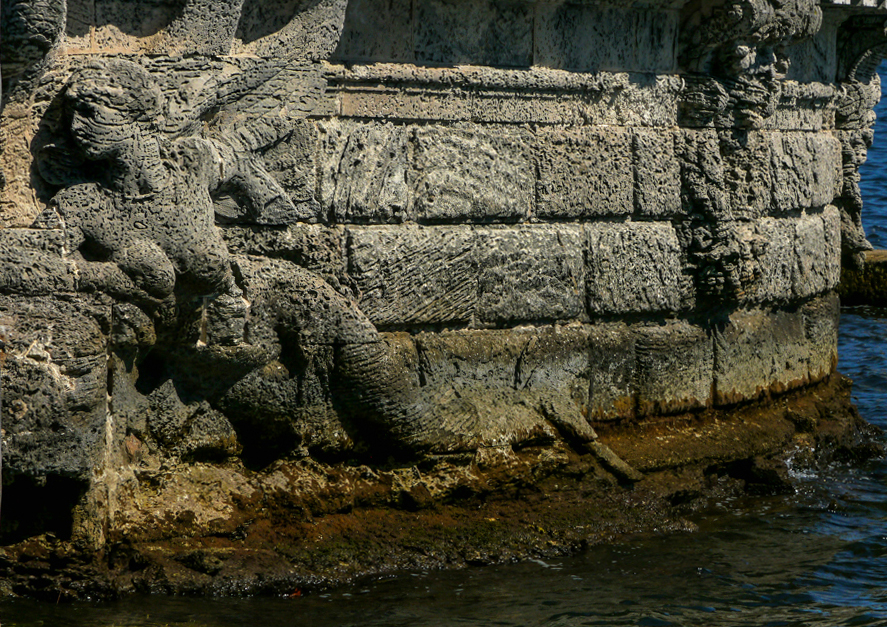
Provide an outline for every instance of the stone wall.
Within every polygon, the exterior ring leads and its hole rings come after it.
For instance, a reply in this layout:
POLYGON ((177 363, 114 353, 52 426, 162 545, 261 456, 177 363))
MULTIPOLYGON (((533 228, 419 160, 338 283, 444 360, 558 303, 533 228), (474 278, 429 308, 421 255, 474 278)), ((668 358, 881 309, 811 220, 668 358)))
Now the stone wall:
POLYGON ((75 481, 68 534, 98 546, 133 530, 126 525, 163 472, 190 473, 204 464, 261 469, 278 460, 313 458, 329 464, 470 454, 538 444, 587 446, 617 476, 634 476, 597 439, 597 429, 690 412, 724 410, 827 380, 835 371, 840 265, 858 263, 868 246, 861 228, 858 168, 871 141, 872 107, 881 93, 874 68, 886 45, 883 11, 865 3, 762 0, 622 3, 393 0, 124 2, 117 0, 14 0, 3 4, 3 110, 0 119, 0 310, 7 336, 3 376, 3 457, 7 478, 47 486, 47 477, 75 481))

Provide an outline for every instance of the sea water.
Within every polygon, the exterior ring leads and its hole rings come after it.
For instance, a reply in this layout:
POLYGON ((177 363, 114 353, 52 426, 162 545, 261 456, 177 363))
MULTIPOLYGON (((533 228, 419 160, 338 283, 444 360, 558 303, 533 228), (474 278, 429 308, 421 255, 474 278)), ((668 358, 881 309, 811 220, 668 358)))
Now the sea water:
MULTIPOLYGON (((887 459, 875 459, 861 466, 836 465, 815 473, 795 472, 799 488, 796 495, 725 500, 693 520, 700 526, 697 533, 663 535, 598 547, 571 558, 449 571, 406 573, 327 592, 295 598, 202 599, 134 596, 115 603, 38 604, 24 599, 0 602, 0 625, 7 627, 43 626, 100 627, 190 626, 194 627, 373 626, 584 626, 589 625, 663 627, 887 625, 887 459)), ((842 311, 839 342, 839 369, 854 381, 854 400, 865 419, 887 430, 887 309, 861 308, 842 311)), ((875 248, 887 248, 887 97, 875 108, 879 116, 874 145, 862 170, 865 230, 875 248)), ((880 69, 887 90, 887 63, 880 69)))

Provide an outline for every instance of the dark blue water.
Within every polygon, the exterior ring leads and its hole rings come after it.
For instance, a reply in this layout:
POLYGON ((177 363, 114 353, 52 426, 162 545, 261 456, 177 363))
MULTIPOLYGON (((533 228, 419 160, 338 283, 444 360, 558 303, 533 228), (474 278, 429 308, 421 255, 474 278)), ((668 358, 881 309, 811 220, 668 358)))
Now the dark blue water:
POLYGON ((868 159, 860 169, 862 179, 860 185, 864 198, 863 223, 868 239, 876 249, 887 249, 887 98, 883 98, 887 92, 887 62, 883 62, 878 71, 881 78, 882 99, 875 108, 878 119, 875 128, 875 140, 868 153, 868 159))
MULTIPOLYGON (((800 486, 797 495, 726 501, 697 519, 699 533, 665 536, 601 547, 569 559, 447 572, 413 573, 329 592, 292 599, 200 599, 135 597, 111 604, 42 605, 27 601, 0 602, 0 626, 142 627, 159 625, 201 627, 366 626, 540 626, 626 625, 644 627, 677 626, 792 626, 887 625, 887 460, 877 459, 861 467, 837 465, 814 474, 795 473, 800 486)), ((887 309, 847 309, 842 313, 839 369, 854 380, 854 398, 863 417, 887 430, 887 309)), ((885 98, 877 109, 879 116, 876 138, 863 171, 864 225, 874 247, 887 249, 887 102, 885 98)), ((887 88, 887 64, 880 69, 887 88)))

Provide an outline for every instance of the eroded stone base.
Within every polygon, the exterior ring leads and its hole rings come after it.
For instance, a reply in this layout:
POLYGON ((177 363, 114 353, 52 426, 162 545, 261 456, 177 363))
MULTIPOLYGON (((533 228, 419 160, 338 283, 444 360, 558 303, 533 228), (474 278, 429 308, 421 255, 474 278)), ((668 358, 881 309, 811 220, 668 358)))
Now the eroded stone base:
POLYGON ((6 548, 0 555, 3 591, 56 599, 111 596, 134 591, 200 594, 292 593, 342 584, 362 576, 416 568, 443 568, 567 554, 631 533, 693 530, 682 515, 704 506, 710 497, 741 493, 779 493, 793 490, 786 463, 816 465, 839 459, 860 459, 880 452, 875 429, 862 420, 850 402, 850 381, 837 374, 817 386, 735 409, 713 409, 631 424, 598 425, 599 441, 570 448, 558 442, 537 442, 517 447, 481 448, 476 454, 428 459, 419 465, 372 468, 364 465, 324 464, 308 459, 278 462, 258 473, 236 464, 186 464, 138 470, 133 477, 119 477, 114 524, 101 551, 47 534, 6 548))

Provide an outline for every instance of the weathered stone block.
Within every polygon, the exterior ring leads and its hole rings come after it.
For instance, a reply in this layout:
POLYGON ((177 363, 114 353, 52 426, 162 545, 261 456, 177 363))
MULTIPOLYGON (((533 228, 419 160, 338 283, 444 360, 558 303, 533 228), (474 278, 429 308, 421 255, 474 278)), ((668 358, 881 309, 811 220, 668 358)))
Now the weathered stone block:
POLYGON ((233 253, 256 255, 286 259, 295 263, 304 268, 320 274, 329 281, 329 277, 340 277, 345 273, 344 227, 332 227, 316 224, 300 224, 291 225, 284 229, 272 229, 232 226, 223 228, 222 232, 229 250, 233 253))
POLYGON ((634 209, 631 135, 625 129, 584 127, 580 129, 555 129, 539 132, 537 156, 539 178, 537 184, 538 205, 536 211, 538 217, 567 219, 581 217, 630 214, 634 209))
POLYGON ((412 45, 412 2, 408 0, 350 0, 347 7, 341 40, 333 58, 350 61, 411 62, 414 58, 414 51, 412 45))
POLYGON ((729 216, 729 205, 725 185, 724 165, 721 157, 717 133, 713 130, 682 129, 676 136, 676 150, 679 157, 682 201, 687 211, 709 216, 729 216))
POLYGON ((809 372, 809 381, 813 382, 821 380, 831 375, 837 367, 838 357, 837 351, 840 310, 840 300, 836 293, 832 292, 803 305, 798 312, 803 316, 809 372))
POLYGON ((533 203, 535 174, 531 155, 532 137, 528 131, 504 128, 476 127, 446 127, 428 126, 415 128, 413 135, 412 167, 410 184, 414 192, 415 213, 417 218, 431 221, 450 220, 486 220, 493 219, 522 220, 527 218, 533 203))
POLYGON ((839 195, 843 181, 841 150, 840 142, 829 133, 817 132, 773 132, 770 136, 772 163, 772 203, 774 210, 780 211, 823 206, 832 202, 835 196, 839 195))
POLYGON ((73 297, 65 300, 47 297, 0 296, 0 318, 8 322, 6 345, 7 359, 3 365, 4 437, 4 466, 19 472, 39 477, 54 473, 89 481, 103 451, 108 407, 108 346, 101 324, 110 321, 110 307, 103 307, 88 297, 73 297))
POLYGON ((529 225, 510 227, 478 227, 476 253, 479 290, 477 316, 482 321, 498 321, 568 320, 584 317, 584 277, 583 234, 581 225, 529 225))
POLYGON ((15 293, 23 295, 47 295, 75 291, 75 279, 73 265, 63 258, 63 250, 65 239, 63 231, 52 229, 43 230, 33 229, 1 228, 0 233, 0 293, 15 293))
POLYGON ((474 314, 478 296, 478 276, 475 252, 477 237, 473 228, 468 226, 404 227, 351 227, 347 229, 349 266, 351 275, 361 293, 360 307, 375 324, 422 324, 448 322, 469 322, 474 314))
POLYGON ((311 122, 302 120, 295 122, 291 133, 264 152, 263 159, 267 170, 282 186, 295 206, 297 215, 304 217, 309 215, 321 219, 319 201, 317 197, 317 182, 316 177, 318 150, 318 135, 316 126, 311 122))
POLYGON ((784 302, 791 301, 796 262, 795 255, 795 219, 763 218, 753 222, 743 223, 738 226, 739 237, 746 247, 747 256, 740 260, 744 294, 742 300, 749 303, 784 302))
POLYGON ((770 169, 771 148, 768 135, 763 132, 735 129, 718 132, 719 149, 724 167, 724 182, 729 204, 730 216, 735 219, 744 218, 753 219, 765 214, 771 206, 771 197, 772 177, 770 169))
POLYGON ((685 129, 678 136, 678 152, 681 162, 682 197, 688 210, 702 213, 720 219, 754 219, 766 213, 771 203, 770 145, 764 132, 735 129, 725 131, 685 129))
POLYGON ((407 181, 408 157, 407 128, 390 124, 368 124, 329 121, 320 126, 323 160, 321 166, 321 198, 324 212, 336 221, 349 223, 388 222, 399 222, 409 218, 409 193, 407 181))
MULTIPOLYGON (((270 0, 265 2, 245 2, 237 27, 237 37, 233 50, 235 54, 248 54, 268 58, 284 58, 312 62, 329 59, 339 45, 348 4, 348 0, 319 0, 306 5, 300 5, 296 10, 284 0, 270 0)), ((213 13, 222 13, 212 4, 207 3, 213 13)))
POLYGON ((635 381, 638 397, 637 411, 639 416, 654 414, 671 414, 711 405, 714 376, 714 353, 712 339, 708 331, 682 321, 674 321, 663 325, 637 328, 635 381))
POLYGON ((677 12, 647 11, 578 3, 539 4, 535 40, 535 64, 548 67, 584 71, 642 71, 668 73, 674 71, 676 42, 678 26, 677 12))
POLYGON ((830 210, 823 215, 803 215, 795 221, 795 267, 793 277, 793 292, 796 297, 803 298, 822 293, 835 287, 840 277, 840 261, 839 244, 834 243, 839 239, 839 219, 836 210, 830 210))
POLYGON ((501 67, 528 67, 533 64, 533 5, 525 2, 490 0, 468 3, 451 0, 424 0, 415 4, 416 15, 414 33, 415 58, 418 63, 487 65, 501 67))
POLYGON ((588 304, 590 311, 596 314, 616 314, 665 311, 674 312, 691 308, 695 300, 691 279, 683 272, 682 251, 674 228, 669 223, 623 223, 619 224, 591 224, 586 227, 588 233, 587 276, 588 304))
POLYGON ((462 439, 488 445, 511 443, 541 437, 548 438, 559 432, 570 438, 594 439, 594 433, 585 417, 587 397, 588 335, 585 327, 577 326, 497 330, 471 330, 418 335, 417 344, 424 398, 435 401, 447 415, 442 418, 448 429, 462 439))
POLYGON ((675 142, 674 133, 670 130, 636 128, 633 132, 633 156, 635 183, 634 200, 635 209, 640 215, 659 217, 672 216, 682 212, 680 176, 680 165, 675 152, 675 142))
POLYGON ((509 330, 468 330, 440 333, 423 333, 416 336, 419 361, 420 378, 426 386, 450 385, 461 388, 469 387, 500 388, 514 389, 518 378, 518 363, 532 335, 528 333, 509 330))
POLYGON ((590 355, 589 364, 589 419, 598 421, 615 420, 635 417, 636 389, 634 382, 636 357, 635 352, 635 335, 628 326, 623 323, 591 325, 589 332, 590 355))
POLYGON ((714 332, 715 352, 715 404, 726 405, 754 399, 768 392, 780 393, 806 384, 809 376, 808 361, 810 357, 805 336, 804 321, 802 314, 780 311, 737 311, 731 314, 728 323, 714 332))
POLYGON ((582 407, 586 407, 588 400, 588 387, 586 383, 590 366, 589 357, 589 342, 591 329, 588 325, 573 324, 569 325, 556 325, 521 332, 529 338, 518 360, 513 383, 517 389, 542 390, 568 390, 569 397, 582 407))
POLYGON ((827 289, 833 289, 839 284, 841 275, 842 233, 842 219, 840 211, 834 205, 827 205, 820 215, 823 225, 825 244, 824 254, 826 262, 826 283, 827 289))
POLYGON ((469 93, 459 88, 444 89, 440 87, 435 88, 415 87, 404 88, 396 87, 379 87, 374 85, 350 89, 339 96, 341 116, 348 118, 369 118, 374 119, 440 121, 465 121, 473 119, 472 99, 469 93))

